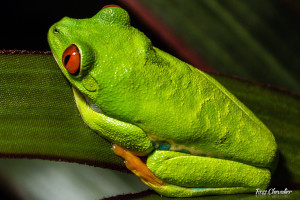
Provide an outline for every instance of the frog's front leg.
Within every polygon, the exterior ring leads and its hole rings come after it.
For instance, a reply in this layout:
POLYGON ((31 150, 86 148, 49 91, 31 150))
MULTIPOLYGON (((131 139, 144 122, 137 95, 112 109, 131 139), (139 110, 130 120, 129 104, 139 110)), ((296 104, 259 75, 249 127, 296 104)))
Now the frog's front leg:
POLYGON ((219 194, 230 194, 250 192, 255 192, 257 188, 263 189, 267 188, 270 178, 270 171, 267 169, 254 167, 249 165, 233 161, 207 157, 193 156, 188 154, 170 151, 155 151, 147 158, 147 165, 137 158, 132 154, 124 152, 125 150, 119 147, 114 149, 115 153, 124 158, 127 166, 132 172, 139 176, 144 183, 162 195, 173 197, 183 197, 219 194))
POLYGON ((116 119, 111 118, 107 116, 102 113, 94 111, 89 105, 82 94, 73 86, 73 91, 77 107, 79 111, 84 122, 92 129, 100 135, 108 140, 114 144, 117 144, 121 146, 125 146, 128 149, 133 152, 137 155, 146 155, 150 153, 153 149, 152 143, 146 135, 144 131, 138 127, 131 124, 120 121, 116 119))

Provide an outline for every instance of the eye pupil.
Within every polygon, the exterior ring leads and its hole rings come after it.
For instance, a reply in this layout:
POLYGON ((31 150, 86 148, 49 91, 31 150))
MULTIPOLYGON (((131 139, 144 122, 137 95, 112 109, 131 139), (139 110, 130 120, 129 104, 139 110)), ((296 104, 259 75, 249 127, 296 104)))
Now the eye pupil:
POLYGON ((69 55, 67 55, 64 59, 64 65, 67 65, 69 61, 71 56, 69 55))
POLYGON ((80 71, 81 59, 79 50, 75 44, 71 44, 64 52, 62 58, 63 65, 67 70, 70 74, 75 75, 79 74, 80 71))

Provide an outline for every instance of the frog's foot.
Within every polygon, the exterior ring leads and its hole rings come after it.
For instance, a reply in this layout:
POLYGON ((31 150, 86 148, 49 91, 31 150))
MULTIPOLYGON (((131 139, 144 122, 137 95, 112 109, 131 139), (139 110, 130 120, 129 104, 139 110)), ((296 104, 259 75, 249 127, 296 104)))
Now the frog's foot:
POLYGON ((162 187, 160 186, 166 185, 166 183, 160 179, 151 171, 150 170, 142 160, 131 152, 115 144, 113 144, 113 150, 115 154, 121 157, 125 160, 125 164, 127 168, 140 178, 145 184, 152 188, 152 185, 158 187, 162 187))

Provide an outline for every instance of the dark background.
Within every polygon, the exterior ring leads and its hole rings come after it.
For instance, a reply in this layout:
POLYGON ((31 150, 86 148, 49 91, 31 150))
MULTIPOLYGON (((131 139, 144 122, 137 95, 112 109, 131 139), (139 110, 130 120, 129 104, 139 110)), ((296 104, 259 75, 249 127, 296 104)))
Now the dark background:
POLYGON ((116 0, 98 0, 92 1, 70 0, 53 0, 49 1, 29 0, 24 1, 5 1, 1 3, 0 8, 1 31, 0 32, 0 49, 13 50, 50 50, 47 41, 47 33, 50 26, 62 18, 66 16, 74 18, 90 18, 100 10, 104 6, 110 4, 116 4, 127 10, 130 13, 132 25, 146 33, 148 37, 150 37, 153 43, 163 49, 167 49, 163 42, 146 26, 144 26, 142 21, 123 4, 116 0))

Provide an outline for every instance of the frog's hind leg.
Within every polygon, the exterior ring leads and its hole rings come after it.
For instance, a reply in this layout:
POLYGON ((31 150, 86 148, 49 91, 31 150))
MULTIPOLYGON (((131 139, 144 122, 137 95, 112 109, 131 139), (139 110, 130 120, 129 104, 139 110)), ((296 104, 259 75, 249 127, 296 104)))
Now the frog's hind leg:
POLYGON ((147 164, 148 168, 160 179, 169 184, 158 187, 154 185, 149 186, 159 193, 168 196, 178 197, 199 196, 206 195, 229 194, 255 192, 258 188, 262 190, 266 189, 270 181, 271 175, 270 171, 264 168, 260 168, 233 161, 215 158, 197 156, 173 151, 156 151, 148 157, 147 164))
POLYGON ((142 180, 147 185, 154 190, 163 195, 173 197, 182 197, 197 196, 217 194, 229 194, 251 192, 256 191, 256 188, 265 189, 270 179, 270 173, 268 169, 263 169, 232 161, 205 157, 195 156, 188 154, 170 151, 156 151, 149 156, 147 160, 147 165, 144 163, 136 156, 121 147, 114 145, 114 152, 125 159, 126 166, 142 180))

